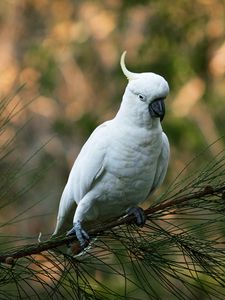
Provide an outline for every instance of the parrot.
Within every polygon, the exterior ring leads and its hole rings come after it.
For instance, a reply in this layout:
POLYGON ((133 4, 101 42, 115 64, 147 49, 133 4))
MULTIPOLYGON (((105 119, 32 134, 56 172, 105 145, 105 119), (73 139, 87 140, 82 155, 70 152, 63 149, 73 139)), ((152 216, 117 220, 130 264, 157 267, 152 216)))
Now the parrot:
POLYGON ((120 60, 121 69, 128 81, 118 112, 113 119, 103 123, 96 128, 83 146, 73 165, 60 200, 56 225, 53 235, 55 237, 65 233, 69 235, 75 235, 83 249, 91 242, 88 233, 85 229, 85 223, 92 221, 106 221, 110 218, 126 215, 134 215, 137 225, 143 226, 146 220, 143 209, 139 206, 163 183, 168 167, 170 152, 170 148, 168 139, 162 128, 161 123, 165 114, 165 100, 169 93, 169 86, 166 80, 160 75, 151 72, 135 73, 128 70, 125 63, 126 50, 124 51, 120 60))

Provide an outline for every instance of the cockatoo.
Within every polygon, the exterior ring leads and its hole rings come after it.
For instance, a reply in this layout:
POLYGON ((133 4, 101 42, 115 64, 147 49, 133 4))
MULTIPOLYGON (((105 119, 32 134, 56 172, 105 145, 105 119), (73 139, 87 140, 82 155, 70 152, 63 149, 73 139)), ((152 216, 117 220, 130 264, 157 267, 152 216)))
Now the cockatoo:
POLYGON ((167 81, 159 75, 150 72, 142 73, 133 73, 126 68, 125 61, 126 50, 122 55, 120 63, 122 70, 128 81, 118 113, 113 119, 105 122, 96 128, 82 148, 72 168, 60 201, 56 227, 53 236, 67 232, 68 235, 75 235, 83 248, 89 243, 89 237, 84 228, 85 222, 99 220, 104 221, 112 217, 117 217, 127 214, 135 214, 137 225, 142 225, 145 221, 143 210, 137 206, 145 201, 154 190, 162 184, 166 174, 169 158, 169 144, 166 134, 162 131, 161 122, 165 113, 164 101, 170 91, 167 81))

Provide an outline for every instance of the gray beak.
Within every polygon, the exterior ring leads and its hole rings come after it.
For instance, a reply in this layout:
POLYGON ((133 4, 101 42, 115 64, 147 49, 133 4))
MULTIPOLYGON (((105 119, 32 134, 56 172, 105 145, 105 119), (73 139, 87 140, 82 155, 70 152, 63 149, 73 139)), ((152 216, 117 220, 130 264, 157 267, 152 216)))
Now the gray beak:
POLYGON ((156 99, 149 104, 149 112, 152 118, 160 118, 160 121, 162 121, 164 117, 165 113, 165 109, 164 98, 160 98, 156 99))

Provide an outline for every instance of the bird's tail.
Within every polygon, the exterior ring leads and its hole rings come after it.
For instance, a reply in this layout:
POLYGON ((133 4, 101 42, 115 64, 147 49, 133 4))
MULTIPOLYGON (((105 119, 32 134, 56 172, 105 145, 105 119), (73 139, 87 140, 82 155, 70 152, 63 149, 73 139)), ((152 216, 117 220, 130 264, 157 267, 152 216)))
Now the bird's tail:
POLYGON ((76 208, 76 203, 72 196, 70 191, 68 189, 68 185, 66 185, 62 194, 59 206, 59 207, 56 226, 54 231, 53 236, 58 236, 64 233, 65 233, 72 228, 73 224, 73 218, 76 208))
MULTIPOLYGON (((68 189, 68 185, 66 185, 62 194, 60 201, 57 219, 55 229, 52 235, 52 238, 54 238, 67 233, 72 227, 73 225, 73 218, 76 208, 76 203, 73 198, 70 191, 68 189)), ((68 254, 69 247, 66 245, 62 245, 64 246, 57 247, 56 251, 54 251, 55 254, 58 253, 68 254)))

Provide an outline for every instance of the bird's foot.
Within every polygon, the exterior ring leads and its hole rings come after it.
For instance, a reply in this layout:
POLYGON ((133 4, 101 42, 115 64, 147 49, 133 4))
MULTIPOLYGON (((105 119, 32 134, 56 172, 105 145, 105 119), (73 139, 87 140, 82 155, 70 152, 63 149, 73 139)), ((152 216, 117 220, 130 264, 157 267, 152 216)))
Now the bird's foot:
POLYGON ((67 236, 71 236, 75 235, 77 238, 79 242, 82 249, 84 249, 89 244, 90 240, 90 238, 86 231, 82 228, 80 221, 76 221, 78 222, 75 222, 72 229, 67 232, 67 236))
POLYGON ((127 210, 127 214, 130 215, 134 215, 136 219, 136 224, 141 227, 145 224, 146 220, 146 215, 145 217, 144 210, 140 207, 132 207, 127 210))

